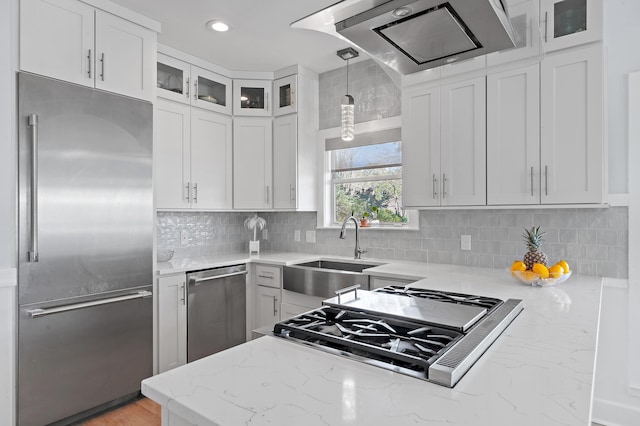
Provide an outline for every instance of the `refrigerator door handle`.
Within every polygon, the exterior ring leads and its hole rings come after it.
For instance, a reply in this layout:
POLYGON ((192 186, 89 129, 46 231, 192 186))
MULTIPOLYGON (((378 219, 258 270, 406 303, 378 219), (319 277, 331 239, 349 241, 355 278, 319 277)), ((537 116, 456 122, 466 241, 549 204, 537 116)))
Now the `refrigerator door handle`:
POLYGON ((38 252, 38 116, 32 113, 28 117, 28 125, 31 129, 31 185, 31 207, 30 212, 31 216, 30 220, 31 230, 31 249, 28 253, 28 262, 33 263, 38 262, 39 255, 38 252))
POLYGON ((48 315, 65 312, 97 306, 131 300, 136 299, 151 297, 152 293, 149 291, 139 291, 137 293, 92 301, 60 306, 57 307, 44 309, 40 308, 26 311, 30 318, 36 318, 48 315))

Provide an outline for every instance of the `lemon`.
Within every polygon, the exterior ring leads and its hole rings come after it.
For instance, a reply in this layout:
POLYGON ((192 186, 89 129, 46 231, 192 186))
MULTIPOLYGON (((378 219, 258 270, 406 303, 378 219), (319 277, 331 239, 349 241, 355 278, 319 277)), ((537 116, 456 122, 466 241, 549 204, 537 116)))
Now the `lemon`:
POLYGON ((570 272, 570 269, 568 264, 565 260, 561 260, 557 262, 557 265, 561 266, 563 269, 563 273, 566 274, 570 272))
POLYGON ((548 268, 549 275, 553 278, 557 278, 564 274, 564 269, 561 265, 557 264, 552 266, 548 268))
POLYGON ((535 281, 538 277, 538 275, 532 271, 531 270, 527 270, 523 272, 522 277, 526 282, 528 282, 535 281))
POLYGON ((540 278, 548 278, 549 276, 549 271, 545 265, 539 263, 535 263, 532 267, 532 271, 537 274, 540 278))
POLYGON ((524 271, 526 270, 526 266, 523 262, 519 260, 515 260, 512 265, 510 269, 512 271, 524 271))

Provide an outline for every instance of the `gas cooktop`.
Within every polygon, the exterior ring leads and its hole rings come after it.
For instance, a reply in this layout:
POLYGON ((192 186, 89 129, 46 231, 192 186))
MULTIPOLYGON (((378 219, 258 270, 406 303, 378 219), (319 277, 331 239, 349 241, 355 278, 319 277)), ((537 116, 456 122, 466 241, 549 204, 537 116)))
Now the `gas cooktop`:
POLYGON ((324 306, 281 322, 274 326, 274 335, 342 356, 443 385, 453 387, 523 309, 521 300, 510 299, 504 302, 499 299, 456 293, 393 286, 389 286, 373 291, 356 290, 325 301, 324 306))

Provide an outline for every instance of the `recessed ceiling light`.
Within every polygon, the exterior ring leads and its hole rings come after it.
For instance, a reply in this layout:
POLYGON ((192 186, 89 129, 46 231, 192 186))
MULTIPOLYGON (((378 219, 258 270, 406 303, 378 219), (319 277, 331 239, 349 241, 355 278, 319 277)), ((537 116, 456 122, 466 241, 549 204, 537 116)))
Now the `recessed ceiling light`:
POLYGON ((224 32, 228 30, 229 30, 229 26, 223 22, 221 21, 213 20, 215 21, 210 21, 207 23, 207 27, 212 30, 219 32, 224 32))

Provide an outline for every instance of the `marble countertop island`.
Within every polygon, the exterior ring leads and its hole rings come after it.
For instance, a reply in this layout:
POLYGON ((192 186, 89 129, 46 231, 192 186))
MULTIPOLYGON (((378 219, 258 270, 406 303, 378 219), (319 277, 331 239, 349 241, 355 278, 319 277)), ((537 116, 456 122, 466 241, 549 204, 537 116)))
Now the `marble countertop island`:
POLYGON ((419 264, 411 267, 395 262, 377 268, 376 275, 401 278, 403 274, 427 276, 412 286, 488 296, 524 300, 524 310, 453 389, 382 369, 271 336, 265 336, 145 380, 141 392, 163 406, 163 425, 381 425, 459 425, 490 426, 590 425, 602 282, 601 278, 572 276, 567 282, 553 287, 533 287, 517 283, 503 270, 443 265, 419 264))

